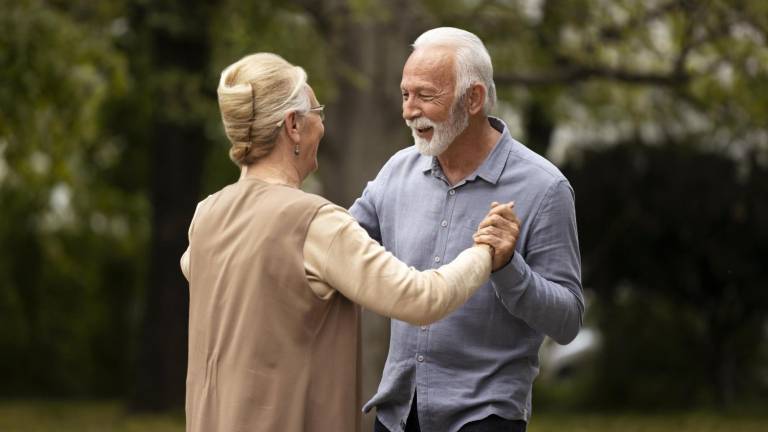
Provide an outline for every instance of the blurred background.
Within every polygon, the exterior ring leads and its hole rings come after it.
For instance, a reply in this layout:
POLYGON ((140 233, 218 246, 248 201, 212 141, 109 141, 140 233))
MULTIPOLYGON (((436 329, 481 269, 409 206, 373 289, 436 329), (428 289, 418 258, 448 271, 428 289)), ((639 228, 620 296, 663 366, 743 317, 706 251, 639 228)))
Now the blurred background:
MULTIPOLYGON (((500 102, 494 114, 506 120, 514 137, 554 162, 570 178, 575 190, 588 312, 581 335, 567 347, 545 341, 529 430, 656 431, 768 431, 768 171, 768 2, 757 0, 111 0, 0 0, 0 374, 0 431, 182 431, 186 353, 187 287, 178 265, 196 202, 238 178, 238 172, 229 159, 215 97, 220 70, 246 54, 270 50, 305 68, 328 115, 320 153, 320 168, 304 187, 348 207, 391 154, 412 143, 400 114, 399 78, 412 41, 424 30, 443 25, 462 27, 482 37, 492 55, 500 102)), ((375 391, 388 346, 388 321, 367 313, 364 324, 365 397, 375 391)))

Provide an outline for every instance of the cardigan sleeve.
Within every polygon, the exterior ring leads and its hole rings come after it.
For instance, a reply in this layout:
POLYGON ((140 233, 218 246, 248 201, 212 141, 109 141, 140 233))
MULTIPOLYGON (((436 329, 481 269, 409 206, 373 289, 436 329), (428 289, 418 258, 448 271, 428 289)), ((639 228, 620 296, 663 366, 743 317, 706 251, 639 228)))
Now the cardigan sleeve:
POLYGON ((309 227, 304 247, 305 271, 312 291, 320 298, 327 299, 338 292, 354 302, 379 314, 418 325, 425 325, 441 319, 462 305, 489 277, 491 269, 490 249, 486 246, 474 246, 463 251, 450 263, 437 268, 421 272, 403 263, 368 236, 366 232, 346 210, 334 205, 326 205, 319 210, 309 227))
POLYGON ((190 270, 191 266, 190 259, 190 248, 194 227, 195 220, 202 206, 210 196, 210 194, 207 198, 197 204, 196 208, 189 226, 188 233, 188 245, 180 260, 180 266, 183 274, 188 281, 190 281, 190 270))

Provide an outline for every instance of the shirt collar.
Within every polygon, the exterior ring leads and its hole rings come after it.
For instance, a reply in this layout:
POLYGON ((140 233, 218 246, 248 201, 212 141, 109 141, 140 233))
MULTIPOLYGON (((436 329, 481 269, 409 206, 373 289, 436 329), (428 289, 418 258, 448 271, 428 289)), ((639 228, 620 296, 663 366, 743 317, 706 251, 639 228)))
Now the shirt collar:
MULTIPOLYGON (((467 177, 467 180, 473 180, 478 177, 492 184, 497 183, 504 169, 509 154, 512 149, 512 139, 507 126, 501 119, 489 116, 488 120, 492 127, 493 127, 502 134, 498 141, 484 162, 477 168, 475 172, 467 177)), ((420 155, 419 165, 423 173, 432 172, 434 174, 442 175, 442 171, 439 165, 437 157, 433 157, 420 155)))
POLYGON ((436 157, 432 157, 421 154, 419 154, 420 162, 419 160, 419 165, 424 173, 431 171, 437 167, 439 167, 436 157))

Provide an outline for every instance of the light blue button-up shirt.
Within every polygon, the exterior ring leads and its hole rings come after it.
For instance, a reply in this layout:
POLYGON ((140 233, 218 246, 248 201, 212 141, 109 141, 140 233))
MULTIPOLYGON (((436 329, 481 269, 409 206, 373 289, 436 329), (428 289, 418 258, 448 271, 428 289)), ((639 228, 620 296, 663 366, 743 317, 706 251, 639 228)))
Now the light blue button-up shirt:
POLYGON ((377 393, 364 407, 365 412, 376 406, 379 420, 392 432, 401 430, 408 415, 412 395, 416 392, 420 425, 424 432, 454 432, 467 423, 495 414, 508 419, 528 420, 530 416, 532 383, 538 372, 538 351, 545 335, 565 344, 575 337, 581 325, 584 308, 580 279, 580 265, 573 191, 567 180, 554 165, 512 138, 505 124, 499 119, 489 118, 491 125, 503 134, 483 164, 465 179, 453 185, 449 184, 435 158, 420 155, 413 146, 400 151, 389 160, 349 210, 370 235, 401 260, 420 270, 435 268, 454 259, 462 250, 472 245, 472 235, 489 210, 491 202, 515 202, 515 211, 521 221, 521 229, 512 261, 491 275, 491 280, 453 314, 432 325, 420 327, 392 319, 389 353, 377 393))

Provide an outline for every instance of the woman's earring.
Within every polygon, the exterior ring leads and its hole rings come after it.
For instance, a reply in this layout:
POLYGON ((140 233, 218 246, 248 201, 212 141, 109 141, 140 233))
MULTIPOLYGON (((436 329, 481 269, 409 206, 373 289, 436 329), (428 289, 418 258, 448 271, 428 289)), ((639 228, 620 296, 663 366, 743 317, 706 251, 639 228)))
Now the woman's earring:
POLYGON ((294 150, 294 155, 298 156, 300 152, 299 146, 300 145, 296 144, 294 150))

